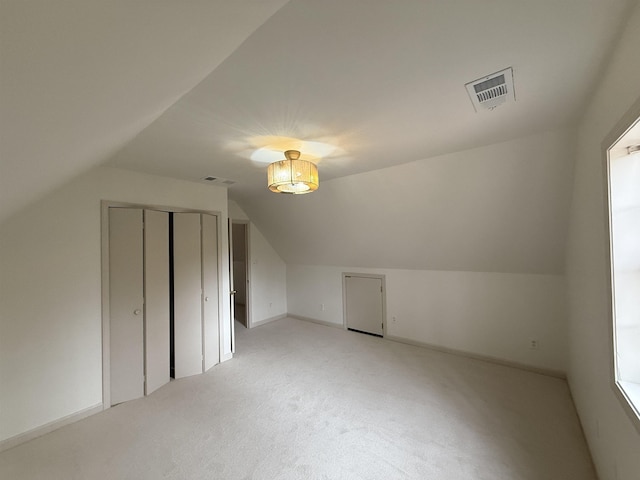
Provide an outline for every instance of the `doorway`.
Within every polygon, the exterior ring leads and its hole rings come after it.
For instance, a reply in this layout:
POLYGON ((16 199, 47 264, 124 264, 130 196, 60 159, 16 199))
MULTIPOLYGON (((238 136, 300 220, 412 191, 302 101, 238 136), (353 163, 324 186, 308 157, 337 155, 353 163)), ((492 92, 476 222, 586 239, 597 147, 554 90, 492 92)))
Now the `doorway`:
POLYGON ((349 330, 376 336, 383 337, 385 332, 385 275, 343 273, 344 327, 349 330))
POLYGON ((232 221, 232 248, 233 270, 233 288, 235 295, 233 296, 234 308, 234 319, 245 328, 249 328, 249 280, 248 223, 241 221, 232 221))

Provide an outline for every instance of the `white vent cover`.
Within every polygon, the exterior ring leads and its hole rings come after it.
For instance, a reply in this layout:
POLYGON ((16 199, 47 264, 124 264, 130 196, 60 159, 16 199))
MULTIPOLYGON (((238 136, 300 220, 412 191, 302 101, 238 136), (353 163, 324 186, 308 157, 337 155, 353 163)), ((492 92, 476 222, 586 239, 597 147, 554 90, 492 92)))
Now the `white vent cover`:
POLYGON ((512 67, 508 68, 465 84, 467 90, 475 110, 478 112, 484 110, 492 110, 504 103, 515 101, 515 94, 512 67))
POLYGON ((237 182, 230 180, 221 177, 207 176, 206 177, 202 177, 200 180, 206 183, 221 186, 229 186, 237 182))

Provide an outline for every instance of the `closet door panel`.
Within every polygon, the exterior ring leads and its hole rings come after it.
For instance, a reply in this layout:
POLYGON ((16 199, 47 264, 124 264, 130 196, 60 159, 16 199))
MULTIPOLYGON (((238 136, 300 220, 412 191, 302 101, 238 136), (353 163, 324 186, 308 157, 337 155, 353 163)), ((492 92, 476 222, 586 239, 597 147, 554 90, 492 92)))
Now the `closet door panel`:
POLYGON ((175 378, 185 377, 203 372, 202 306, 201 242, 200 221, 200 213, 174 213, 173 219, 174 273, 174 336, 175 378))
POLYGON ((149 394, 170 381, 169 323, 170 319, 169 262, 169 214, 164 212, 144 210, 144 263, 145 297, 145 369, 146 373, 145 394, 149 394))
POLYGON ((217 222, 217 217, 212 215, 202 214, 202 273, 203 295, 204 299, 203 306, 204 337, 205 353, 205 369, 209 369, 219 362, 219 318, 218 263, 217 222))
POLYGON ((144 392, 143 347, 143 308, 144 303, 143 280, 143 248, 142 209, 109 208, 109 292, 110 324, 110 386, 111 406, 116 404, 143 396, 144 392))

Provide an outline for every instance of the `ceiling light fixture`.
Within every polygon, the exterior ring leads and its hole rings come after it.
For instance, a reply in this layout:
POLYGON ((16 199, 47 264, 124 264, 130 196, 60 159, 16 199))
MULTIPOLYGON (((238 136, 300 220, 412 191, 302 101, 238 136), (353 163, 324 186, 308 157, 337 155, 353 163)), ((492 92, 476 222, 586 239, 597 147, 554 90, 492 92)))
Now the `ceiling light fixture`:
POLYGON ((268 179, 268 186, 271 191, 276 193, 299 194, 304 194, 312 192, 318 189, 319 185, 318 169, 314 163, 300 159, 300 152, 296 150, 288 150, 284 152, 285 159, 270 164, 267 169, 268 179))

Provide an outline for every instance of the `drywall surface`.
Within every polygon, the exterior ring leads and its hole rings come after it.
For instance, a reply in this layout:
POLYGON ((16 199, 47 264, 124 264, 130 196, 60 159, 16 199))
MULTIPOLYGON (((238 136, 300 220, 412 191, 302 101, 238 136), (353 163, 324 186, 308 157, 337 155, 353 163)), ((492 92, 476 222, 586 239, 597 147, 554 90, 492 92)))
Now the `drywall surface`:
POLYGON ((0 153, 0 217, 3 221, 15 212, 111 157, 218 66, 276 11, 285 4, 285 0, 250 0, 193 2, 188 8, 178 2, 138 2, 66 0, 61 2, 39 1, 4 1, 0 2, 0 41, 2 48, 0 99, 2 105, 0 153))
POLYGON ((228 200, 228 215, 231 220, 239 220, 248 221, 249 218, 242 208, 236 202, 232 200, 228 200))
POLYGON ((340 265, 408 269, 541 274, 562 274, 564 270, 564 255, 574 156, 573 131, 563 129, 550 132, 536 133, 526 137, 359 174, 323 181, 320 163, 320 188, 312 194, 299 196, 273 195, 241 200, 241 205, 287 264, 340 265))
POLYGON ((561 371, 565 370, 566 329, 564 303, 565 293, 563 276, 387 269, 365 269, 354 267, 287 265, 287 284, 288 314, 343 325, 342 272, 373 273, 386 275, 386 335, 523 364, 534 367, 561 371), (530 349, 531 339, 538 342, 538 349, 530 349))
POLYGON ((595 463, 601 480, 637 480, 640 470, 640 435, 622 408, 612 389, 611 366, 612 349, 610 340, 609 321, 610 286, 608 282, 607 223, 604 205, 604 168, 601 144, 628 110, 640 96, 640 69, 637 61, 640 42, 640 6, 637 2, 601 81, 583 118, 578 133, 573 194, 567 248, 567 264, 569 331, 568 377, 571 389, 595 463))
POLYGON ((251 300, 251 326, 265 320, 286 314, 287 310, 286 271, 286 265, 259 230, 251 223, 249 229, 250 256, 251 300))
MULTIPOLYGON (((287 300, 286 267, 285 263, 254 223, 249 222, 249 260, 250 312, 250 326, 269 319, 283 315, 287 313, 287 300)), ((236 202, 229 200, 229 217, 233 220, 249 221, 249 217, 236 202)))
MULTIPOLYGON (((109 168, 97 168, 77 178, 3 223, 0 230, 0 441, 101 403, 102 399, 101 281, 101 200, 105 200, 216 211, 222 213, 222 288, 228 292, 228 278, 227 191, 221 188, 109 168)), ((231 338, 229 307, 225 301, 222 318, 223 354, 230 354, 231 338)))

